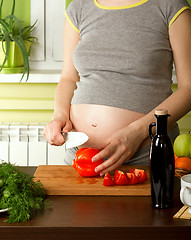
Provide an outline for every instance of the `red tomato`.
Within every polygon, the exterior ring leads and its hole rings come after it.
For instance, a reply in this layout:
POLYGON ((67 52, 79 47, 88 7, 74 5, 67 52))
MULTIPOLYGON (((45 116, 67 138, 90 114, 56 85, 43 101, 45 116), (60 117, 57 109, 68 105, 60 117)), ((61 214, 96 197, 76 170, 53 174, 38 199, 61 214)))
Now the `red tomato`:
POLYGON ((131 185, 139 183, 138 182, 138 178, 135 174, 134 172, 128 172, 130 173, 126 173, 128 181, 128 183, 131 185))
POLYGON ((129 171, 130 173, 134 173, 134 169, 130 168, 129 171))
POLYGON ((82 148, 78 150, 75 155, 75 159, 73 161, 73 166, 81 176, 88 177, 95 176, 99 175, 99 172, 95 172, 95 168, 102 163, 103 163, 103 159, 101 159, 96 162, 92 162, 92 157, 101 151, 97 150, 99 149, 93 148, 82 148))
POLYGON ((147 180, 148 178, 146 172, 142 169, 130 169, 129 171, 135 174, 138 179, 138 182, 141 183, 147 180))
POLYGON ((108 173, 106 173, 104 177, 103 184, 105 186, 110 186, 114 185, 114 181, 112 179, 111 175, 108 173))
POLYGON ((118 178, 120 173, 119 174, 119 170, 116 170, 114 176, 114 184, 116 182, 118 178))
POLYGON ((128 180, 126 174, 123 172, 119 170, 116 170, 114 177, 114 183, 117 185, 127 185, 128 184, 128 180))

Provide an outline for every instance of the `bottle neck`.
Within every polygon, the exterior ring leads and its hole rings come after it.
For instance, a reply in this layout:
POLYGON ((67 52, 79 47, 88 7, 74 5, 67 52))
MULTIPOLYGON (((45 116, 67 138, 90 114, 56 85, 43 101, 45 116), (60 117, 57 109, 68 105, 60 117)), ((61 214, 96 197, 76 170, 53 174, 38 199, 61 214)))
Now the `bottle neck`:
POLYGON ((159 135, 167 135, 167 121, 168 115, 156 115, 156 134, 159 135))

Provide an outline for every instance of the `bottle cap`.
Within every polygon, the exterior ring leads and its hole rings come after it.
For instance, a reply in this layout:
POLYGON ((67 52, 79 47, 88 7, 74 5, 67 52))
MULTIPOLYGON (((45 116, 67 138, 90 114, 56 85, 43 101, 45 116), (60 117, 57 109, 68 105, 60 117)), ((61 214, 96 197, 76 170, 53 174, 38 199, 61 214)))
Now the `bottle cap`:
POLYGON ((158 115, 168 115, 168 110, 164 109, 157 109, 156 111, 155 109, 155 114, 158 115))

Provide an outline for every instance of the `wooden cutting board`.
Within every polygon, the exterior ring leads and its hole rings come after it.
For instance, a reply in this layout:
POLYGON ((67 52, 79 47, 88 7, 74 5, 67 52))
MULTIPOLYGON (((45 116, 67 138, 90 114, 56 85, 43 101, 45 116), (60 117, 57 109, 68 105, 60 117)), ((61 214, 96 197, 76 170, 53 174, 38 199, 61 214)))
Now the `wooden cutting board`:
MULTIPOLYGON (((103 186, 103 177, 97 176, 99 177, 84 177, 80 176, 77 172, 72 166, 58 165, 40 165, 37 169, 34 175, 36 180, 34 181, 40 180, 44 187, 47 195, 102 195, 135 196, 135 195, 140 196, 146 196, 151 195, 150 184, 149 180, 143 183, 134 185, 119 186, 113 185, 115 186, 103 186)), ((119 168, 119 169, 125 172, 128 172, 130 168, 136 168, 132 166, 123 166, 119 168)), ((146 167, 136 167, 137 168, 145 169, 149 177, 148 168, 146 167)), ((113 176, 114 172, 110 174, 113 176)))

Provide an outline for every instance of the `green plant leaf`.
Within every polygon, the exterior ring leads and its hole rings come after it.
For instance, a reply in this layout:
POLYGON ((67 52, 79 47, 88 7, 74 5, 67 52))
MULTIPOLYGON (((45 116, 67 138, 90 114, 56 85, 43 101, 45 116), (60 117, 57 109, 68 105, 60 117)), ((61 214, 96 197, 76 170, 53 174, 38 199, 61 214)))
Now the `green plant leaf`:
POLYGON ((24 41, 27 41, 32 43, 36 43, 38 42, 38 38, 31 36, 31 33, 35 30, 35 26, 37 22, 37 20, 36 20, 33 25, 29 26, 26 26, 21 29, 21 34, 24 41))
POLYGON ((6 42, 5 47, 6 45, 6 52, 3 45, 3 40, 2 43, 2 48, 5 54, 5 57, 0 69, 0 72, 2 70, 8 58, 10 49, 10 40, 7 36, 7 38, 5 38, 6 42))
POLYGON ((36 23, 37 23, 37 19, 34 24, 30 26, 26 26, 23 28, 22 29, 22 35, 26 33, 24 32, 31 33, 33 31, 34 31, 36 23))
POLYGON ((1 19, 0 18, 1 31, 4 31, 2 30, 6 31, 10 31, 9 25, 8 24, 5 20, 1 19))
POLYGON ((11 15, 14 15, 15 9, 15 0, 13 0, 12 10, 11 11, 11 15))
POLYGON ((8 35, 4 35, 2 39, 2 49, 5 55, 7 54, 8 56, 7 51, 6 49, 5 51, 5 47, 7 45, 3 43, 9 42, 10 44, 9 33, 6 34, 8 35))
POLYGON ((0 18, 1 20, 2 12, 3 0, 1 0, 0 7, 0 18))
POLYGON ((14 15, 10 15, 6 17, 5 16, 5 20, 9 20, 8 19, 12 20, 11 24, 9 25, 10 27, 10 31, 13 35, 13 32, 14 34, 13 29, 16 27, 13 25, 15 22, 16 21, 19 33, 17 34, 20 35, 21 35, 21 25, 19 19, 14 15))
MULTIPOLYGON (((11 13, 12 17, 14 15, 15 9, 15 0, 13 0, 12 8, 11 13)), ((10 25, 12 29, 14 23, 14 19, 12 18, 10 18, 10 25)))
POLYGON ((29 37, 25 39, 23 37, 23 41, 24 40, 27 42, 29 42, 33 44, 37 44, 38 42, 38 38, 34 37, 30 36, 32 37, 29 37))
MULTIPOLYGON (((20 42, 23 49, 23 55, 25 58, 24 67, 27 69, 25 71, 27 75, 26 82, 28 80, 29 76, 29 59, 27 49, 24 41, 22 37, 20 36, 18 36, 19 42, 20 42)), ((24 78, 24 75, 23 76, 24 78)))

